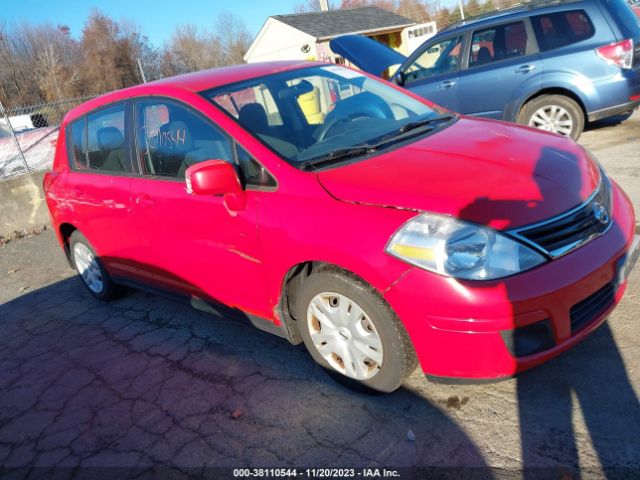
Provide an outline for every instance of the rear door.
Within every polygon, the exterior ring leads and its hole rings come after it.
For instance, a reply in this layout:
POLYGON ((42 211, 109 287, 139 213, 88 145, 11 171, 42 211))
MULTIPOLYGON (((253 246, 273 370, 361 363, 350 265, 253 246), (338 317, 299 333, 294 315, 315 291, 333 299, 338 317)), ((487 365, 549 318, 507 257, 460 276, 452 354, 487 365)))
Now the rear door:
POLYGON ((527 19, 523 19, 482 28, 473 31, 465 57, 465 68, 459 73, 459 98, 461 111, 468 114, 498 119, 515 120, 509 113, 514 112, 527 96, 540 90, 542 83, 542 63, 533 32, 527 19))
POLYGON ((77 226, 93 246, 111 274, 116 276, 136 272, 131 266, 137 244, 137 237, 131 217, 130 184, 133 170, 128 147, 128 105, 125 101, 106 106, 71 123, 68 127, 70 169, 66 184, 67 200, 77 226))
POLYGON ((459 34, 442 39, 427 42, 415 52, 401 68, 396 78, 401 78, 400 82, 404 87, 421 96, 437 104, 454 111, 460 111, 458 96, 459 87, 458 83, 462 57, 464 34, 459 34))

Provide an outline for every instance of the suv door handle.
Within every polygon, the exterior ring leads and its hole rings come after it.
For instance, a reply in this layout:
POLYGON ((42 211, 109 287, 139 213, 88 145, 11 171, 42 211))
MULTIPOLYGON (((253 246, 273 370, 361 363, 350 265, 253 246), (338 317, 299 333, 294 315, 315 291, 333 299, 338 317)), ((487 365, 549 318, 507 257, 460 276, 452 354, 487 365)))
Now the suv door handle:
POLYGON ((142 207, 151 207, 155 206, 155 201, 145 194, 141 194, 136 196, 136 205, 138 205, 142 207))
POLYGON ((448 89, 452 87, 456 84, 456 82, 451 80, 449 80, 441 82, 439 88, 444 89, 448 89))
POLYGON ((72 196, 76 198, 80 198, 83 194, 83 190, 79 188, 75 187, 69 190, 72 196))
POLYGON ((515 70, 515 73, 524 74, 528 73, 534 70, 535 69, 535 65, 524 65, 522 66, 521 66, 515 70))

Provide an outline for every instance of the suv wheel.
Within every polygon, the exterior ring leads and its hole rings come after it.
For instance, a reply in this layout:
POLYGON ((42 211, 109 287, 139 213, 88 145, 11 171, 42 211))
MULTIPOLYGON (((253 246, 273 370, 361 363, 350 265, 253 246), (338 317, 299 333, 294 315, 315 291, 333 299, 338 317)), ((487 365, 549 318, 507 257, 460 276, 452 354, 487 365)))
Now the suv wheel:
POLYGON ((523 108, 519 116, 518 122, 532 127, 566 136, 576 140, 579 138, 584 128, 585 118, 582 110, 578 104, 570 98, 562 95, 544 95, 528 102, 523 108))
POLYGON ((309 352, 316 362, 336 375, 331 375, 345 385, 353 388, 387 392, 395 391, 417 366, 417 360, 409 337, 400 321, 392 310, 374 290, 356 277, 334 269, 327 269, 314 273, 306 279, 299 293, 297 315, 301 336, 309 352))
POLYGON ((118 297, 121 293, 122 289, 112 281, 111 277, 109 276, 92 246, 80 231, 76 230, 72 234, 69 241, 69 250, 73 264, 80 278, 85 286, 94 297, 104 301, 108 301, 118 297))

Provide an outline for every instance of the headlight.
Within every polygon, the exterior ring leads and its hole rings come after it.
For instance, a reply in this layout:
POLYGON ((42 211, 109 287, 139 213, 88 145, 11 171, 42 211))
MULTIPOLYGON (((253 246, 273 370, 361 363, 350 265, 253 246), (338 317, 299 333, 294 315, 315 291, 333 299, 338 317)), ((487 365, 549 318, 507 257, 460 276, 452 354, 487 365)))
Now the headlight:
POLYGON ((407 222, 391 239, 385 250, 390 254, 406 262, 439 274, 467 280, 490 280, 504 277, 530 269, 545 262, 545 257, 524 245, 490 228, 447 217, 430 214, 423 214, 407 222))

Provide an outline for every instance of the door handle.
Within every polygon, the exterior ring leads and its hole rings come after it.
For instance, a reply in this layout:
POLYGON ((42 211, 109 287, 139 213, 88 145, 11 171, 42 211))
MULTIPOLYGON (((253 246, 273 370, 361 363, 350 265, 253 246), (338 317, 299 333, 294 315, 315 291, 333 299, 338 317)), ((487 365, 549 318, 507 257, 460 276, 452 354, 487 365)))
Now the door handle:
POLYGON ((72 188, 70 191, 71 195, 76 198, 78 198, 82 196, 83 194, 83 190, 79 188, 72 188))
POLYGON ((530 72, 534 70, 535 69, 535 65, 525 65, 521 66, 515 70, 515 73, 521 74, 525 74, 530 72))
POLYGON ((151 207, 155 206, 155 201, 147 195, 140 195, 136 196, 136 205, 143 207, 151 207))
POLYGON ((440 87, 442 89, 448 89, 452 87, 456 84, 456 82, 451 80, 449 80, 441 82, 440 87))

